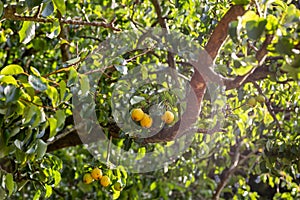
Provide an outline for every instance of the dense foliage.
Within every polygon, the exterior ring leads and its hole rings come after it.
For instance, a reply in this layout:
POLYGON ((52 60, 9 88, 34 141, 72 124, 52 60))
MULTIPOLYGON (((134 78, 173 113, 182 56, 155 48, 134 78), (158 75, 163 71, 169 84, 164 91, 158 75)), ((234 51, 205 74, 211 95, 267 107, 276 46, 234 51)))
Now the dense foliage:
POLYGON ((300 26, 299 2, 274 0, 257 1, 237 0, 228 1, 192 0, 161 1, 153 0, 105 1, 41 0, 9 1, 1 0, 0 5, 0 47, 0 199, 37 199, 41 198, 60 199, 173 199, 300 199, 300 26), (206 50, 213 62, 214 75, 222 82, 222 87, 207 83, 208 88, 201 102, 201 110, 198 120, 193 126, 194 133, 184 133, 191 143, 185 148, 167 138, 160 138, 153 142, 146 139, 162 129, 166 132, 178 124, 188 108, 186 88, 196 71, 190 61, 200 53, 196 49, 206 50), (130 116, 132 108, 141 108, 153 117, 153 128, 147 129, 132 121, 130 116), (84 174, 96 167, 111 179, 111 184, 104 188, 97 180, 88 185, 83 182, 84 174), (134 167, 140 165, 145 169, 157 163, 138 163, 151 152, 158 164, 164 158, 169 161, 154 170, 142 171, 134 167), (175 121, 166 125, 159 119, 166 109, 175 114, 175 121), (159 36, 140 42, 149 29, 159 36), (95 123, 102 127, 104 139, 93 145, 99 136, 95 123), (162 158, 155 152, 164 152, 173 156, 162 158), (114 147, 127 153, 115 155, 114 147), (113 186, 120 182, 121 192, 113 186))

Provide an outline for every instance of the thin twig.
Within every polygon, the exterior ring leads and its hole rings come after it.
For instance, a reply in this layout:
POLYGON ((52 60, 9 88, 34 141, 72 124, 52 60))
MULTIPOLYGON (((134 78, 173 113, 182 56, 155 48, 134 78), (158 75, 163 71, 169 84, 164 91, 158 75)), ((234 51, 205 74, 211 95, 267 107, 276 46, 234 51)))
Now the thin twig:
MULTIPOLYGON (((94 21, 92 22, 79 20, 63 19, 64 18, 60 19, 60 23, 63 24, 79 25, 86 26, 94 26, 107 28, 111 29, 115 31, 120 31, 120 29, 115 27, 113 23, 117 20, 115 19, 108 23, 106 22, 100 22, 94 21)), ((6 20, 25 21, 30 21, 42 23, 52 23, 56 21, 58 19, 43 18, 37 17, 21 16, 13 14, 7 13, 5 12, 2 19, 0 20, 6 19, 6 20)))
POLYGON ((222 191, 230 179, 230 178, 238 168, 240 166, 246 161, 254 154, 257 152, 252 152, 243 157, 240 154, 240 149, 243 144, 243 141, 242 141, 238 143, 233 156, 232 164, 228 170, 225 173, 221 181, 218 185, 212 198, 214 200, 218 200, 220 199, 220 195, 222 191))
POLYGON ((212 198, 214 200, 219 200, 220 196, 221 193, 224 188, 229 180, 232 174, 234 173, 238 166, 240 157, 240 152, 239 152, 241 145, 241 143, 238 143, 236 148, 234 154, 232 161, 232 163, 228 170, 224 173, 224 175, 222 179, 218 185, 212 198))
POLYGON ((255 82, 253 82, 253 84, 258 91, 260 95, 264 96, 265 100, 265 103, 267 108, 269 112, 276 124, 278 129, 281 131, 282 131, 282 129, 279 121, 276 116, 275 112, 274 112, 269 100, 265 95, 259 85, 255 82))
POLYGON ((112 141, 112 137, 111 135, 108 143, 107 152, 107 159, 106 160, 107 166, 110 166, 110 161, 108 160, 110 160, 111 146, 112 141))
MULTIPOLYGON (((158 0, 151 0, 152 3, 154 7, 157 14, 159 25, 164 29, 166 29, 167 33, 169 32, 168 27, 165 21, 165 19, 162 15, 162 11, 159 3, 158 0)), ((169 66, 170 67, 174 69, 175 69, 175 62, 173 54, 171 51, 168 51, 167 58, 169 66)))
POLYGON ((226 84, 226 89, 230 89, 237 88, 241 86, 245 83, 246 83, 249 77, 257 71, 261 70, 260 69, 260 67, 263 71, 265 69, 262 67, 265 60, 267 56, 268 52, 267 48, 270 43, 272 42, 274 35, 267 35, 266 38, 261 47, 257 52, 255 56, 258 62, 258 67, 255 67, 249 72, 245 75, 243 76, 237 76, 235 79, 231 80, 224 80, 225 86, 226 84))

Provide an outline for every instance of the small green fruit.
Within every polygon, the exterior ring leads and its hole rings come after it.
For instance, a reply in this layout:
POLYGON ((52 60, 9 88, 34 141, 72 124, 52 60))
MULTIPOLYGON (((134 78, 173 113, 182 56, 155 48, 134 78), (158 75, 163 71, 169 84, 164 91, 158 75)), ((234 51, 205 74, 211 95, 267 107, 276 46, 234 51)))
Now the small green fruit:
POLYGON ((266 102, 265 101, 265 97, 263 95, 260 95, 256 96, 256 98, 257 102, 262 103, 266 102))
POLYGON ((256 106, 257 100, 253 97, 252 97, 247 101, 247 105, 254 107, 256 106))
POLYGON ((121 191, 122 190, 122 186, 120 182, 116 182, 114 185, 114 189, 117 191, 121 191))

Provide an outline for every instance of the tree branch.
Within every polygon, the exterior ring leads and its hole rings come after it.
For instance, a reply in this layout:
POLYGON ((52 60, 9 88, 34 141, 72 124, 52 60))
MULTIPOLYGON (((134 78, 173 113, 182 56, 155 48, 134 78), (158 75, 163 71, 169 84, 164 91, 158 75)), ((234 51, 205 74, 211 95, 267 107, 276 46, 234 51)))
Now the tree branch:
POLYGON ((161 8, 159 2, 156 0, 151 0, 152 3, 154 7, 157 14, 158 20, 159 23, 162 28, 168 29, 168 28, 166 24, 164 17, 163 19, 161 8))
MULTIPOLYGON (((144 138, 144 143, 154 143, 159 142, 170 141, 175 139, 184 131, 189 129, 194 124, 198 117, 200 112, 200 107, 202 99, 206 90, 206 86, 205 81, 202 75, 198 70, 196 70, 190 82, 191 86, 191 91, 186 95, 193 97, 188 99, 187 104, 186 112, 184 112, 180 120, 171 127, 167 127, 163 128, 160 132, 148 138, 144 138)), ((212 59, 211 62, 215 59, 219 50, 223 44, 227 36, 228 29, 230 21, 236 20, 238 16, 242 15, 245 11, 243 6, 233 6, 224 16, 221 20, 212 34, 205 48, 208 53, 212 59)), ((157 0, 151 0, 156 10, 158 17, 159 23, 163 28, 167 26, 162 16, 159 4, 157 0)), ((116 124, 112 124, 107 127, 110 134, 112 132, 118 134, 118 128, 116 124)), ((64 137, 64 141, 73 138, 76 138, 75 142, 69 145, 74 145, 74 143, 82 144, 76 139, 78 136, 78 132, 76 136, 64 137)), ((54 143, 50 145, 56 148, 50 148, 49 146, 49 151, 56 149, 59 149, 59 145, 60 139, 54 143)), ((206 68, 211 65, 205 64, 206 68)), ((205 55, 198 55, 201 56, 205 58, 205 55)), ((193 63, 198 65, 202 63, 200 63, 193 63)), ((64 143, 64 148, 66 143, 64 143)))
MULTIPOLYGON (((71 57, 68 45, 67 43, 64 43, 60 45, 60 47, 62 58, 62 62, 65 62, 71 59, 71 57)), ((60 12, 59 13, 59 10, 57 14, 60 22, 60 26, 61 32, 60 30, 59 38, 64 40, 68 41, 68 32, 66 28, 64 27, 63 23, 61 23, 62 16, 60 12)))
POLYGON ((261 67, 257 68, 256 67, 252 73, 248 74, 245 76, 237 76, 236 78, 232 79, 225 79, 224 82, 225 87, 226 85, 226 90, 229 90, 233 89, 238 88, 244 84, 249 82, 253 82, 259 80, 267 78, 270 75, 274 74, 274 72, 270 72, 266 65, 261 67))
MULTIPOLYGON (((7 20, 24 21, 30 21, 42 23, 51 23, 55 22, 55 19, 46 18, 36 17, 22 16, 16 15, 13 11, 8 8, 7 7, 4 11, 3 17, 2 17, 1 21, 5 19, 7 20)), ((120 31, 120 29, 115 27, 114 22, 115 24, 115 19, 108 23, 106 22, 96 22, 98 21, 91 22, 78 20, 64 19, 60 19, 60 23, 63 24, 81 25, 84 26, 94 26, 106 28, 111 29, 115 31, 120 31)))
MULTIPOLYGON (((162 15, 162 13, 160 5, 158 1, 159 0, 151 0, 152 3, 154 7, 157 14, 159 24, 164 30, 165 28, 168 34, 169 32, 169 30, 167 25, 165 21, 165 19, 162 15)), ((168 51, 167 58, 169 67, 170 67, 174 69, 175 69, 175 62, 174 57, 172 53, 173 52, 168 51)))
POLYGON ((262 90, 256 82, 253 82, 253 84, 257 90, 258 90, 260 95, 264 96, 265 100, 265 103, 269 112, 276 124, 278 129, 283 132, 279 121, 276 116, 275 112, 273 110, 269 100, 264 94, 262 90))
MULTIPOLYGON (((227 90, 240 87, 242 85, 247 82, 249 82, 252 80, 250 79, 255 79, 258 74, 262 75, 264 74, 260 74, 260 72, 259 68, 261 68, 266 58, 268 52, 267 49, 268 45, 271 44, 272 41, 274 36, 272 35, 266 35, 266 38, 261 47, 257 52, 256 54, 256 58, 258 62, 258 67, 254 67, 250 72, 243 76, 237 76, 235 79, 231 80, 224 80, 225 85, 227 90), (256 73, 256 74, 253 73, 257 72, 256 73)), ((266 74, 269 74, 268 70, 266 74)), ((261 70, 264 71, 265 69, 261 70)))
POLYGON ((230 179, 231 177, 236 171, 239 167, 240 166, 244 164, 244 162, 248 160, 255 152, 251 152, 247 155, 243 157, 240 153, 240 149, 243 144, 242 140, 241 142, 238 143, 233 156, 232 158, 231 167, 230 165, 229 169, 225 169, 222 173, 223 175, 221 180, 218 185, 212 198, 212 200, 218 200, 220 199, 220 195, 222 191, 230 179))
POLYGON ((231 7, 218 24, 214 30, 208 42, 205 47, 205 49, 208 53, 213 59, 217 56, 219 51, 226 39, 228 35, 228 30, 230 22, 237 20, 238 16, 242 16, 246 11, 245 12, 244 6, 236 5, 231 7))

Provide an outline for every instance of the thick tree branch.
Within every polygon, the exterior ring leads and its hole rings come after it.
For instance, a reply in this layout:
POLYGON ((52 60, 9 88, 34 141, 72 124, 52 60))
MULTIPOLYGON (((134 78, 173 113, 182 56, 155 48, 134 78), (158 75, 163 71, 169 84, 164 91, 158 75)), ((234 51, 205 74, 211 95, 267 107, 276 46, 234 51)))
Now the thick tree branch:
POLYGON ((214 30, 207 44, 206 43, 205 49, 208 53, 213 59, 217 56, 219 51, 226 39, 228 35, 228 30, 230 22, 237 20, 238 17, 243 15, 246 11, 245 12, 244 6, 240 6, 238 5, 236 6, 232 6, 224 16, 218 24, 214 30))
POLYGON ((272 35, 267 35, 266 38, 261 47, 257 52, 256 54, 256 58, 258 62, 258 67, 254 67, 250 72, 243 76, 238 76, 232 80, 224 80, 225 85, 227 90, 240 87, 242 85, 247 82, 249 82, 255 80, 260 80, 256 78, 258 77, 257 76, 261 77, 261 74, 264 78, 267 75, 271 73, 267 71, 265 71, 267 69, 259 69, 262 67, 263 63, 265 60, 268 52, 267 49, 268 45, 271 44, 272 41, 274 36, 272 35), (262 71, 266 72, 265 76, 263 76, 262 71))
POLYGON ((161 8, 159 3, 158 0, 151 0, 152 3, 154 7, 157 14, 158 20, 159 23, 162 28, 168 29, 167 25, 166 24, 164 17, 163 19, 161 8))
POLYGON ((237 76, 236 78, 232 79, 228 79, 224 80, 224 85, 226 86, 226 90, 230 90, 233 89, 238 88, 242 85, 249 82, 253 82, 259 80, 265 79, 266 78, 270 75, 274 74, 274 72, 270 72, 268 68, 265 66, 261 66, 263 67, 255 68, 255 69, 251 74, 247 74, 247 76, 237 76))

